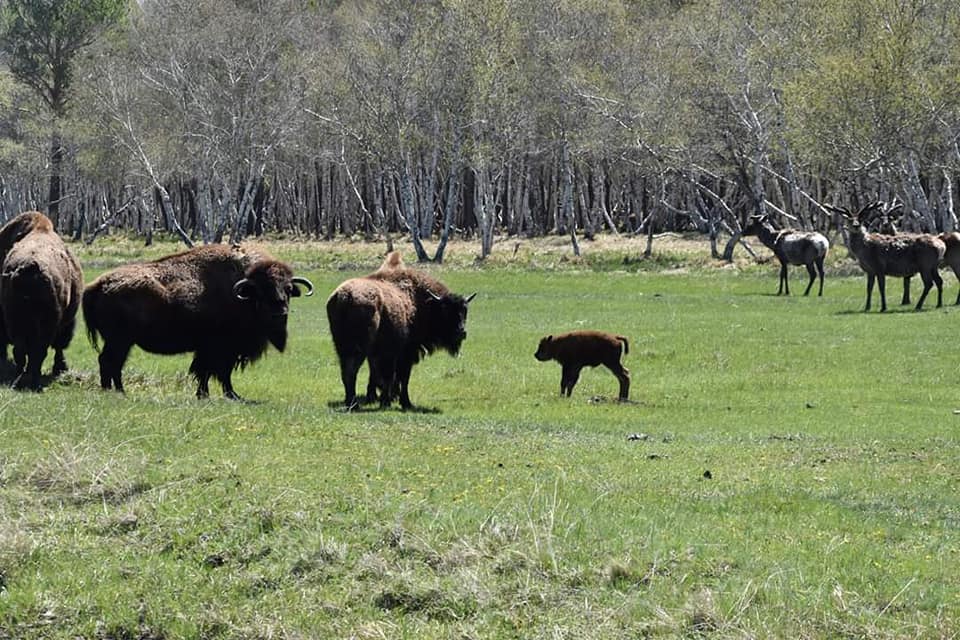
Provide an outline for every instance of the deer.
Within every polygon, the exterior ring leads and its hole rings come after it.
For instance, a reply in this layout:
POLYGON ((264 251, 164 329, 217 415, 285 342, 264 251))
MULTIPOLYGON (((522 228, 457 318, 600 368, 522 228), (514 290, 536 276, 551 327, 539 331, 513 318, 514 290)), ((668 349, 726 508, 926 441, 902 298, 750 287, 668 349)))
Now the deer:
POLYGON ((919 273, 924 283, 924 289, 914 309, 920 311, 931 288, 936 284, 938 293, 937 307, 942 307, 942 279, 937 270, 947 248, 940 237, 927 234, 906 234, 888 235, 868 232, 864 224, 876 209, 882 207, 884 203, 874 202, 864 206, 855 214, 845 208, 825 204, 825 208, 841 215, 848 235, 848 247, 867 276, 867 297, 864 311, 870 311, 873 286, 876 280, 881 296, 881 312, 886 312, 885 279, 887 275, 906 278, 919 273))
POLYGON ((804 296, 809 294, 815 280, 819 276, 819 296, 823 295, 824 273, 824 261, 829 250, 829 242, 825 236, 816 232, 808 232, 791 229, 777 229, 772 223, 767 215, 750 216, 749 224, 743 230, 743 235, 753 235, 758 237, 763 244, 773 251, 780 263, 779 287, 777 295, 783 294, 790 295, 787 271, 788 264, 806 266, 809 276, 809 280, 804 296))

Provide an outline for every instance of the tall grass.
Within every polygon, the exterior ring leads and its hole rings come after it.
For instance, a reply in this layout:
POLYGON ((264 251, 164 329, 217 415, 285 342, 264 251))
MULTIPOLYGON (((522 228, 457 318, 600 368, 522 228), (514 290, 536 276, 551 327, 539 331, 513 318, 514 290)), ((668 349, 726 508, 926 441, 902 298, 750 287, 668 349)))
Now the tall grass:
MULTIPOLYGON (((480 291, 471 308, 463 357, 431 356, 413 370, 410 398, 422 411, 339 411, 342 390, 324 313, 324 292, 377 264, 375 255, 346 250, 335 260, 299 247, 290 258, 317 284, 318 296, 293 301, 288 352, 268 357, 233 377, 239 393, 257 402, 196 401, 186 356, 155 356, 135 350, 125 369, 126 397, 98 390, 95 354, 79 332, 67 355, 72 370, 39 395, 0 390, 0 638, 467 638, 777 637, 949 637, 960 631, 958 472, 955 309, 863 314, 863 278, 829 278, 824 298, 774 297, 774 267, 717 268, 678 255, 667 274, 614 259, 562 264, 530 256, 520 265, 475 266, 467 259, 435 270, 456 292, 480 291), (571 399, 559 398, 559 366, 532 358, 540 336, 585 326, 629 335, 632 403, 616 403, 617 380, 603 369, 585 370, 571 399)), ((89 279, 107 265, 85 255, 89 279)))

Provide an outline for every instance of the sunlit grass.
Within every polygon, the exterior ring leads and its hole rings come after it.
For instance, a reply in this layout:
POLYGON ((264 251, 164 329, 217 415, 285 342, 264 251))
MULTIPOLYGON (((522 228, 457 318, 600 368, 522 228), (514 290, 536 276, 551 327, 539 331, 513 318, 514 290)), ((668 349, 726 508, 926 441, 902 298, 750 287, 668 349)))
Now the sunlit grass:
MULTIPOLYGON (((186 356, 156 356, 135 351, 125 369, 126 397, 98 390, 94 352, 79 329, 67 356, 72 371, 38 395, 0 391, 0 638, 499 637, 948 637, 958 632, 960 519, 956 357, 950 343, 960 310, 862 314, 863 278, 828 276, 824 298, 777 298, 773 265, 723 267, 701 258, 662 274, 627 263, 616 269, 573 263, 548 251, 539 265, 474 265, 467 254, 433 270, 457 292, 474 292, 462 358, 434 355, 413 369, 410 398, 425 411, 339 411, 342 392, 324 313, 323 299, 340 281, 375 267, 383 247, 359 250, 321 244, 270 247, 314 281, 318 295, 293 301, 289 347, 234 375, 236 389, 255 404, 195 400, 186 356), (532 358, 540 336, 585 326, 630 336, 631 404, 616 404, 616 379, 604 369, 585 370, 570 400, 559 397, 559 366, 532 358)), ((108 265, 90 258, 87 279, 108 265)), ((948 301, 956 284, 946 277, 948 301)))

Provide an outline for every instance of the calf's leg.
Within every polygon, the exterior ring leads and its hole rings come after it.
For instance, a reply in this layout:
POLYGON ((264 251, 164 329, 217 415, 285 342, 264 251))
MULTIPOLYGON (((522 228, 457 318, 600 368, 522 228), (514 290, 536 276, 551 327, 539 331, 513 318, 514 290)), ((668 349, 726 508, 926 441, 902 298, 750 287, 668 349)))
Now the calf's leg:
POLYGON ((573 389, 577 382, 581 371, 581 367, 574 365, 568 365, 564 364, 562 369, 561 392, 561 396, 565 393, 567 397, 570 397, 573 389))
POLYGON ((630 384, 630 379, 629 370, 626 368, 618 361, 613 363, 605 363, 605 365, 617 378, 619 382, 619 392, 618 399, 622 401, 628 400, 630 384))

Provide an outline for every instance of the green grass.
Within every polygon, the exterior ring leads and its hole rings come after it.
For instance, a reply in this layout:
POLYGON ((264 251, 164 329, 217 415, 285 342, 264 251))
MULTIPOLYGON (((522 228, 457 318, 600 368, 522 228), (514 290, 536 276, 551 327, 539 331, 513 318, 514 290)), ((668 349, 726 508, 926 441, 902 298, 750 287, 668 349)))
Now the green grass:
MULTIPOLYGON (((317 296, 293 301, 289 347, 234 375, 236 390, 256 404, 195 400, 186 356, 154 356, 135 350, 125 369, 126 397, 98 390, 95 354, 79 329, 67 356, 72 370, 39 395, 0 390, 0 638, 318 638, 951 637, 960 632, 960 451, 957 440, 956 330, 960 309, 863 314, 863 277, 829 277, 824 298, 777 297, 774 265, 720 269, 697 257, 687 272, 678 253, 665 274, 619 258, 553 262, 540 255, 476 266, 466 256, 435 272, 459 293, 475 291, 462 358, 434 355, 413 369, 410 398, 425 411, 338 411, 343 392, 324 314, 324 298, 340 281, 376 265, 375 250, 315 244, 274 249, 315 281, 317 296), (630 336, 631 404, 617 404, 615 378, 603 369, 585 370, 571 399, 559 398, 559 365, 537 362, 532 354, 541 335, 580 327, 600 328, 630 336)), ((88 281, 107 265, 142 254, 103 244, 84 253, 88 281)), ((957 285, 950 276, 945 299, 952 302, 957 285)))

